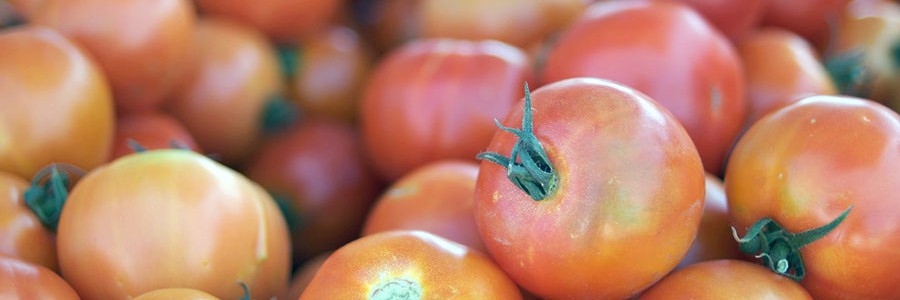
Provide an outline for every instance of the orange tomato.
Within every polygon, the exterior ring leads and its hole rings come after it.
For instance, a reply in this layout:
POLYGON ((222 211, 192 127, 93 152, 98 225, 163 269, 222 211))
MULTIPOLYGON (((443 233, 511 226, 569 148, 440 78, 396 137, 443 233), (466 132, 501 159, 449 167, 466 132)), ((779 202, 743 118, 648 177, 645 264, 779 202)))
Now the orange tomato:
POLYGON ((56 251, 56 243, 54 234, 47 230, 41 222, 31 211, 24 200, 24 193, 29 187, 29 183, 18 176, 7 172, 0 171, 0 254, 43 266, 54 271, 58 270, 56 251))
POLYGON ((290 267, 290 245, 288 229, 276 204, 262 188, 237 172, 189 150, 166 149, 147 151, 126 156, 89 173, 75 185, 66 202, 58 226, 58 257, 62 275, 82 297, 89 299, 123 299, 164 287, 182 287, 202 290, 222 299, 237 299, 245 294, 238 282, 247 283, 254 299, 268 299, 286 288, 290 267))
POLYGON ((830 38, 831 30, 829 23, 834 24, 850 0, 792 0, 788 1, 768 0, 763 13, 763 18, 761 25, 767 27, 771 26, 783 28, 793 32, 803 37, 810 42, 813 46, 821 51, 827 47, 830 38))
POLYGON ((241 0, 194 0, 200 10, 211 15, 216 15, 239 21, 253 27, 280 42, 291 42, 300 37, 318 32, 326 27, 338 13, 343 6, 344 1, 340 0, 258 0, 251 3, 241 0))
POLYGON ((39 169, 53 162, 63 162, 75 165, 83 169, 92 169, 107 160, 113 138, 114 122, 113 101, 106 78, 83 49, 56 31, 45 28, 26 26, 0 31, 0 120, 0 170, 11 172, 23 178, 31 178, 39 169))
POLYGON ((208 293, 199 290, 186 288, 162 288, 142 294, 132 299, 135 300, 220 300, 220 298, 213 296, 208 293))
POLYGON ((704 209, 697 235, 686 255, 682 259, 677 268, 682 268, 699 262, 720 259, 737 259, 742 258, 731 231, 731 225, 728 214, 727 200, 722 180, 707 172, 705 182, 705 192, 704 209))
POLYGON ((184 69, 191 57, 193 46, 191 41, 195 20, 195 12, 189 0, 46 0, 30 20, 37 24, 55 28, 84 46, 101 67, 109 80, 118 109, 129 111, 146 109, 158 106, 183 78, 184 69))
POLYGON ((328 257, 299 299, 394 299, 403 298, 414 299, 493 299, 514 300, 522 297, 517 287, 500 268, 482 254, 456 243, 423 231, 389 231, 361 238, 342 247, 328 257))
POLYGON ((308 260, 302 264, 298 270, 296 271, 289 287, 278 299, 298 299, 306 288, 310 283, 327 258, 330 256, 331 252, 326 252, 308 260))
POLYGON ((52 271, 42 266, 30 263, 0 254, 0 298, 7 299, 52 299, 56 300, 81 299, 69 284, 52 271))
POLYGON ((770 299, 793 300, 813 300, 811 296, 801 285, 786 277, 774 273, 760 265, 740 260, 715 260, 697 263, 671 273, 641 295, 637 300, 673 299, 677 298, 699 300, 739 299, 770 299))
POLYGON ((770 0, 742 0, 738 1, 730 0, 678 0, 689 5, 702 15, 724 35, 728 37, 733 41, 739 40, 742 38, 758 25, 762 18, 762 14, 767 4, 770 0))

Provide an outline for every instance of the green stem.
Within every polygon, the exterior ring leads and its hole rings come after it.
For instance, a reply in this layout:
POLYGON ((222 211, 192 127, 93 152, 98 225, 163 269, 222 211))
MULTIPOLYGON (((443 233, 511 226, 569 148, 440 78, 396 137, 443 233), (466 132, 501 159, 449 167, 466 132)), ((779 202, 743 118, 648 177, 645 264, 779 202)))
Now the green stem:
POLYGON ((805 269, 800 250, 803 247, 825 236, 835 228, 842 223, 851 210, 851 206, 835 219, 826 225, 813 229, 795 234, 786 230, 779 224, 770 218, 764 218, 751 225, 744 237, 738 237, 737 230, 732 226, 732 232, 739 245, 739 250, 744 253, 754 255, 762 260, 765 265, 777 273, 799 281, 805 276, 805 269))
POLYGON ((900 69, 900 40, 896 40, 891 46, 890 50, 890 54, 894 69, 900 69))
POLYGON ((250 294, 249 287, 243 282, 238 282, 239 286, 240 285, 244 292, 244 296, 238 300, 250 300, 252 299, 250 294))
POLYGON ((825 66, 828 73, 841 94, 867 98, 872 79, 864 63, 865 53, 861 48, 835 55, 826 61, 825 66))
POLYGON ((277 47, 277 53, 279 60, 283 77, 289 80, 294 78, 299 67, 300 60, 300 56, 298 48, 292 45, 281 45, 277 47))
POLYGON ((263 131, 268 134, 278 132, 296 122, 299 117, 299 113, 297 107, 289 100, 280 95, 276 95, 269 98, 269 99, 265 105, 262 118, 261 117, 263 131))
POLYGON ((133 139, 129 138, 126 141, 127 145, 131 148, 134 153, 138 153, 147 151, 147 149, 137 141, 133 139))
POLYGON ((520 189, 529 195, 533 200, 538 201, 542 200, 554 193, 558 182, 558 175, 541 144, 533 132, 533 116, 530 93, 527 83, 525 83, 525 105, 521 130, 503 126, 499 121, 495 119, 496 125, 502 130, 515 134, 519 138, 511 151, 510 158, 494 152, 483 152, 477 155, 476 159, 483 159, 505 167, 507 171, 507 177, 520 189))
POLYGON ((44 226, 54 232, 56 231, 63 207, 68 196, 69 190, 85 173, 84 171, 72 165, 60 163, 54 163, 40 170, 32 179, 31 186, 24 194, 25 202, 38 218, 44 226))

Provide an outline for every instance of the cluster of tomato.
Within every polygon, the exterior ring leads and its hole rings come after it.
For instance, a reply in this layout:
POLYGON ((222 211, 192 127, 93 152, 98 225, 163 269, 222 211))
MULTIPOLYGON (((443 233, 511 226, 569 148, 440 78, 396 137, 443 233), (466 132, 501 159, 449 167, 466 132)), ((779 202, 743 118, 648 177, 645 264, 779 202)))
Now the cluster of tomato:
POLYGON ((900 299, 900 100, 900 2, 889 0, 506 0, 472 1, 406 0, 258 0, 10 0, 0 5, 0 298, 29 299, 522 299, 758 299, 900 299))

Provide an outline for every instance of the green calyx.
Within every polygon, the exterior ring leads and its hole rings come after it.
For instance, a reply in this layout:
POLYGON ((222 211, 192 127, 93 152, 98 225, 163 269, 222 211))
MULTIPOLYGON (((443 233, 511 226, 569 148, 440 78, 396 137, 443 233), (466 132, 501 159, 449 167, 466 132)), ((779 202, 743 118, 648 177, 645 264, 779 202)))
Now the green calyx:
POLYGON ((297 107, 289 100, 280 95, 269 97, 263 110, 262 123, 263 132, 270 134, 280 131, 296 122, 299 117, 299 113, 297 107))
POLYGON ((297 71, 299 68, 300 56, 299 58, 298 48, 292 45, 281 45, 276 48, 277 50, 277 55, 283 76, 284 78, 289 79, 293 79, 296 75, 297 71))
POLYGON ((83 176, 85 172, 77 167, 68 164, 54 163, 42 169, 36 174, 32 180, 30 188, 24 194, 24 198, 27 205, 39 219, 45 227, 54 232, 56 231, 62 209, 69 193, 69 189, 74 185, 75 181, 83 176), (71 178, 70 175, 76 175, 71 178))
POLYGON ((872 80, 871 76, 864 63, 865 52, 861 49, 845 52, 834 56, 826 61, 825 66, 828 73, 841 94, 867 98, 869 93, 869 86, 872 80))
POLYGON ((844 220, 851 210, 851 206, 835 219, 826 225, 813 229, 795 234, 787 231, 779 224, 770 218, 763 218, 751 226, 744 237, 738 237, 737 230, 732 226, 733 236, 738 243, 740 251, 746 254, 752 255, 763 260, 764 265, 779 274, 799 282, 806 274, 804 264, 800 252, 800 248, 813 242, 825 236, 840 224, 844 220))
POLYGON ((526 82, 525 87, 525 106, 521 130, 503 126, 496 118, 495 123, 500 129, 514 134, 519 138, 513 148, 509 157, 493 152, 483 152, 477 155, 476 159, 483 159, 505 167, 507 171, 507 177, 520 189, 528 194, 533 200, 538 201, 542 200, 555 191, 558 180, 558 176, 545 151, 533 131, 533 115, 529 88, 526 82))

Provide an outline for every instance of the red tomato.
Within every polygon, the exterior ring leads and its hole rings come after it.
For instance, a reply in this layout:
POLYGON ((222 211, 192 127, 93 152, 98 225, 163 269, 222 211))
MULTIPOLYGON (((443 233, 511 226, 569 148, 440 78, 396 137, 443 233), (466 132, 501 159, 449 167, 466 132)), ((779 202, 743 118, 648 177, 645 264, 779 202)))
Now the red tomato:
POLYGON ((475 182, 478 172, 478 165, 471 161, 441 160, 424 165, 404 175, 382 194, 368 216, 362 234, 367 235, 390 230, 423 230, 465 245, 481 252, 486 251, 475 222, 473 207, 475 182))
POLYGON ((732 233, 728 212, 727 199, 722 180, 712 175, 707 173, 705 183, 705 193, 704 210, 697 235, 685 257, 680 262, 677 268, 682 268, 699 262, 720 259, 737 259, 742 258, 732 233))
MULTIPOLYGON (((900 299, 900 252, 895 250, 900 243, 900 197, 900 177, 896 174, 900 166, 900 116, 880 104, 862 99, 839 96, 812 96, 767 115, 750 128, 736 146, 730 160, 725 178, 730 217, 737 230, 742 232, 762 218, 769 218, 794 234, 828 225, 852 205, 852 211, 831 232, 799 249, 799 254, 805 268, 805 276, 801 282, 816 299, 900 299)), ((797 270, 799 264, 788 263, 789 270, 797 270)))
POLYGON ((42 266, 30 263, 0 254, 0 298, 7 299, 57 299, 61 300, 70 299, 80 299, 78 295, 69 284, 52 271, 42 266))
POLYGON ((26 204, 24 194, 29 187, 29 183, 18 176, 7 172, 0 171, 0 254, 32 263, 40 265, 54 271, 58 269, 56 253, 55 236, 43 226, 41 222, 32 212, 26 204))
POLYGON ((565 31, 547 59, 542 76, 543 83, 548 83, 567 78, 584 76, 595 77, 616 81, 645 93, 668 109, 686 129, 700 153, 705 169, 712 174, 721 174, 724 158, 742 127, 746 114, 743 71, 740 60, 728 40, 715 30, 696 12, 683 4, 666 1, 606 1, 593 4, 583 16, 565 31))
POLYGON ((373 64, 373 55, 367 44, 359 37, 355 31, 347 27, 332 27, 317 34, 301 43, 299 48, 293 53, 298 59, 296 65, 291 67, 297 68, 296 72, 291 79, 290 88, 304 115, 323 116, 337 118, 349 121, 355 121, 358 115, 359 97, 362 92, 362 88, 373 64))
POLYGON ((675 267, 688 250, 698 229, 704 204, 704 171, 696 149, 684 129, 672 115, 658 103, 633 89, 608 81, 591 78, 577 78, 557 82, 540 88, 532 94, 533 108, 527 102, 523 110, 520 102, 506 117, 503 126, 523 126, 522 131, 508 132, 498 131, 481 157, 492 160, 482 162, 476 183, 475 215, 482 238, 493 258, 519 285, 540 297, 554 298, 624 299, 648 287, 675 267), (517 154, 509 154, 515 146, 517 154))
POLYGON ((382 178, 392 182, 414 168, 432 161, 443 159, 463 159, 474 160, 475 155, 487 145, 495 129, 493 120, 505 114, 515 100, 522 96, 521 84, 532 76, 527 56, 522 50, 496 41, 472 41, 439 39, 414 41, 391 53, 376 67, 365 88, 361 105, 361 124, 363 139, 372 164, 382 178))
POLYGON ((487 257, 462 245, 423 231, 391 231, 363 237, 340 248, 328 257, 299 299, 447 299, 451 298, 472 299, 499 299, 508 300, 521 299, 521 295, 516 285, 487 257))
POLYGON ((723 34, 733 40, 739 40, 750 32, 761 20, 763 11, 770 0, 678 0, 689 5, 702 15, 723 34))
POLYGON ((813 300, 811 296, 801 285, 786 277, 774 273, 762 266, 741 260, 715 260, 693 264, 683 269, 678 270, 667 276, 640 296, 637 300, 671 299, 675 296, 685 299, 704 300, 735 299, 750 299, 813 300))
POLYGON ((291 41, 302 36, 314 33, 324 29, 342 7, 343 0, 306 0, 302 1, 290 0, 259 0, 252 2, 248 2, 241 0, 194 0, 201 10, 212 15, 217 15, 240 21, 262 31, 270 37, 282 42, 291 41))
POLYGON ((851 0, 792 0, 788 1, 772 0, 768 0, 763 15, 762 26, 771 26, 783 28, 796 33, 808 40, 818 49, 824 50, 829 42, 830 28, 829 22, 834 24, 838 19, 841 12, 851 0))
POLYGON ((262 144, 258 152, 253 156, 244 173, 250 178, 264 187, 279 201, 291 227, 294 256, 298 262, 327 251, 336 249, 358 237, 367 212, 378 194, 380 187, 377 179, 365 163, 360 140, 355 128, 349 125, 323 119, 307 119, 282 133, 271 137, 262 144))
POLYGON ((189 0, 46 0, 31 19, 35 24, 48 26, 59 30, 84 46, 97 61, 108 78, 114 94, 117 108, 123 110, 139 110, 158 106, 180 81, 193 51, 191 41, 195 20, 195 12, 189 0))
POLYGON ((223 19, 205 18, 198 22, 195 35, 197 56, 185 82, 179 87, 174 96, 167 104, 167 110, 184 124, 202 149, 219 156, 224 163, 231 165, 239 165, 255 150, 261 139, 265 126, 267 105, 276 100, 282 90, 282 80, 274 47, 262 33, 250 27, 223 19))
POLYGON ((0 108, 0 170, 14 173, 23 178, 31 178, 39 169, 53 162, 64 162, 75 165, 83 169, 91 169, 106 161, 113 138, 114 115, 112 98, 105 76, 81 48, 57 32, 50 29, 26 26, 5 30, 0 33, 0 108))
POLYGON ((764 115, 781 107, 796 101, 803 97, 818 94, 837 94, 835 87, 815 51, 809 43, 794 33, 779 28, 767 28, 751 33, 736 45, 745 68, 747 87, 747 98, 749 105, 749 114, 745 127, 748 127, 764 115))
POLYGON ((116 121, 116 132, 110 161, 134 152, 132 143, 136 142, 141 148, 146 149, 187 148, 197 152, 202 152, 190 134, 181 122, 165 113, 147 110, 147 111, 120 115, 116 121))
POLYGON ((330 256, 331 252, 326 252, 308 260, 302 264, 295 274, 288 289, 284 291, 278 299, 298 299, 306 288, 310 283, 327 258, 330 256))
POLYGON ((878 101, 892 108, 896 111, 900 111, 900 53, 900 3, 878 0, 857 0, 850 3, 838 22, 830 51, 826 54, 827 66, 841 93, 861 97, 878 101))
POLYGON ((220 300, 220 298, 213 296, 208 293, 199 290, 186 288, 162 288, 142 294, 132 300, 220 300))
POLYGON ((123 299, 164 287, 181 287, 202 290, 222 299, 235 299, 245 295, 238 282, 247 284, 255 299, 268 299, 286 287, 290 269, 290 247, 288 230, 276 204, 263 189, 238 173, 195 152, 175 148, 142 152, 123 157, 89 173, 77 183, 66 201, 58 226, 58 258, 63 277, 86 299, 123 299))

